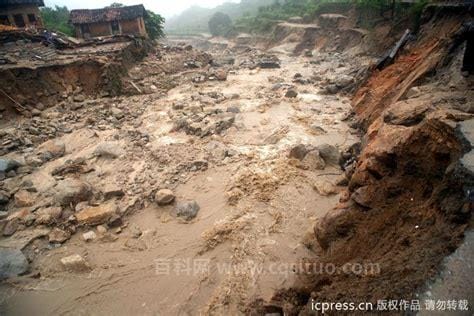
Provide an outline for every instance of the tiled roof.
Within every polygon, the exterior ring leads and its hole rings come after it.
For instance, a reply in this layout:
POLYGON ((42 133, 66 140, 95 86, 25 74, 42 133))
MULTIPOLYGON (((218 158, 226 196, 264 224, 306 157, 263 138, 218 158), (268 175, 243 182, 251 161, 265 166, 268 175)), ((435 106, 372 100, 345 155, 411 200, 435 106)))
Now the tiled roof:
POLYGON ((144 16, 146 15, 146 11, 143 5, 134 5, 132 6, 127 6, 115 8, 109 7, 101 9, 88 9, 72 10, 70 14, 70 22, 73 24, 85 24, 101 22, 108 22, 116 20, 126 20, 144 16))
POLYGON ((43 0, 0 0, 0 7, 5 7, 15 5, 28 5, 28 4, 40 6, 44 6, 44 4, 43 0))

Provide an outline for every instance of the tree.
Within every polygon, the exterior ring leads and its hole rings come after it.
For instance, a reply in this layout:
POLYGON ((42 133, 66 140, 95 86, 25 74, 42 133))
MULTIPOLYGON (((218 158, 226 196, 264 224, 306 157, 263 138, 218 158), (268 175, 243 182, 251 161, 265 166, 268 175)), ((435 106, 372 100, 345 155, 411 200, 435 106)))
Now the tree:
POLYGON ((113 2, 115 3, 113 3, 108 7, 113 8, 119 8, 125 6, 121 3, 113 2))
POLYGON ((156 39, 162 37, 164 37, 163 24, 164 26, 165 19, 160 15, 153 12, 149 10, 147 10, 147 14, 144 19, 146 29, 148 34, 151 39, 156 39))
POLYGON ((213 36, 230 36, 233 31, 233 26, 231 18, 228 15, 221 12, 216 12, 209 20, 208 24, 209 30, 213 36))
POLYGON ((55 8, 47 7, 42 8, 40 12, 41 17, 44 24, 45 28, 52 31, 61 32, 70 36, 73 36, 74 32, 73 27, 69 23, 69 16, 70 12, 66 6, 61 7, 56 5, 55 8))

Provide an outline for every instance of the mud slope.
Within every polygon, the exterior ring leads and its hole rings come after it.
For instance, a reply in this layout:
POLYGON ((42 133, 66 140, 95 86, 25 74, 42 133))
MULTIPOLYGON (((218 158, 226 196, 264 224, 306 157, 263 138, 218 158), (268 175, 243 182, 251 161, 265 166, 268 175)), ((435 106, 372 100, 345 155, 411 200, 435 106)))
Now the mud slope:
POLYGON ((401 56, 389 67, 373 73, 364 86, 357 91, 353 100, 356 119, 366 131, 363 141, 363 149, 353 169, 349 168, 350 179, 347 192, 341 195, 340 203, 323 218, 318 220, 314 228, 314 235, 317 241, 314 257, 307 260, 310 266, 325 264, 336 265, 338 274, 303 269, 298 283, 292 288, 279 291, 268 305, 258 301, 251 307, 258 312, 284 311, 286 315, 311 313, 311 300, 322 302, 373 302, 376 307, 377 300, 394 298, 410 300, 414 298, 428 279, 436 274, 443 258, 454 251, 462 240, 465 230, 469 227, 472 209, 466 193, 473 183, 473 174, 468 162, 473 144, 465 139, 471 125, 473 103, 472 78, 460 77, 461 48, 449 57, 447 53, 453 34, 468 16, 467 12, 431 8, 425 12, 425 22, 417 40, 409 45, 401 56), (377 264, 379 269, 360 273, 344 273, 345 264, 377 264))

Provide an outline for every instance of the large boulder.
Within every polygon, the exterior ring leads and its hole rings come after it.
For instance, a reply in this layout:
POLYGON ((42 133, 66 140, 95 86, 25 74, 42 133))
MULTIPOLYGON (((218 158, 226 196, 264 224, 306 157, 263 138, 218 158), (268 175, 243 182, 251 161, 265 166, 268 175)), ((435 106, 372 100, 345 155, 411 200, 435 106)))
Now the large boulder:
POLYGON ((59 182, 58 183, 55 188, 56 192, 55 197, 56 202, 63 206, 66 206, 72 204, 76 204, 80 202, 89 200, 92 196, 92 190, 91 186, 87 183, 83 181, 75 179, 66 179, 59 182))
POLYGON ((21 251, 16 249, 0 248, 0 279, 3 279, 20 275, 24 273, 28 270, 28 261, 24 255, 21 251))

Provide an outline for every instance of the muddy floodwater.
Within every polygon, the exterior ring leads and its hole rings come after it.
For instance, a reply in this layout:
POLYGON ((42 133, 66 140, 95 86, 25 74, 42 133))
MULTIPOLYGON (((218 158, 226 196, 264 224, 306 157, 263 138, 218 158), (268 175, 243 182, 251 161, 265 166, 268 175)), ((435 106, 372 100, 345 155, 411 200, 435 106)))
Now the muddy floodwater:
MULTIPOLYGON (((69 145, 65 156, 43 167, 50 170, 70 159, 75 159, 93 151, 101 141, 115 139, 125 153, 117 159, 98 159, 95 164, 101 186, 122 177, 130 184, 149 178, 175 190, 176 200, 195 200, 201 208, 193 221, 185 222, 171 215, 173 206, 161 207, 152 202, 128 217, 122 233, 85 243, 81 234, 76 234, 62 247, 50 250, 47 255, 38 259, 42 277, 23 286, 8 287, 4 305, 7 313, 22 314, 95 314, 99 313, 178 314, 194 314, 200 311, 219 311, 230 304, 232 310, 255 296, 269 299, 276 288, 291 285, 295 278, 293 266, 311 253, 303 242, 305 235, 311 233, 314 220, 336 205, 339 199, 337 181, 343 173, 337 161, 320 162, 323 166, 310 161, 304 166, 292 163, 288 155, 290 149, 299 144, 314 146, 329 144, 338 148, 347 148, 359 139, 356 132, 345 123, 351 109, 348 97, 327 94, 319 88, 304 82, 319 72, 323 76, 334 76, 347 70, 341 63, 344 57, 321 54, 319 65, 309 67, 308 58, 292 56, 282 48, 276 54, 281 62, 280 69, 236 69, 229 74, 226 81, 211 81, 197 85, 190 81, 172 89, 163 95, 121 97, 120 102, 132 107, 146 104, 146 108, 131 122, 127 119, 116 129, 93 133, 86 125, 62 138, 69 145), (176 104, 184 104, 189 115, 210 109, 214 112, 232 114, 233 122, 224 132, 198 137, 174 130, 176 114, 182 110, 176 104), (86 258, 94 269, 89 273, 77 275, 60 271, 60 258, 77 253, 86 258), (117 137, 130 123, 142 134, 148 135, 150 141, 142 148, 133 147, 127 138, 117 137), (182 174, 170 174, 160 158, 164 152, 172 164, 188 164, 182 174), (192 168, 194 161, 204 161, 206 168, 198 170, 192 168), (296 96, 286 97, 285 92, 290 88, 298 91, 296 96)), ((41 170, 30 176, 38 181, 45 181, 41 170)), ((147 67, 146 59, 139 67, 147 67)))

